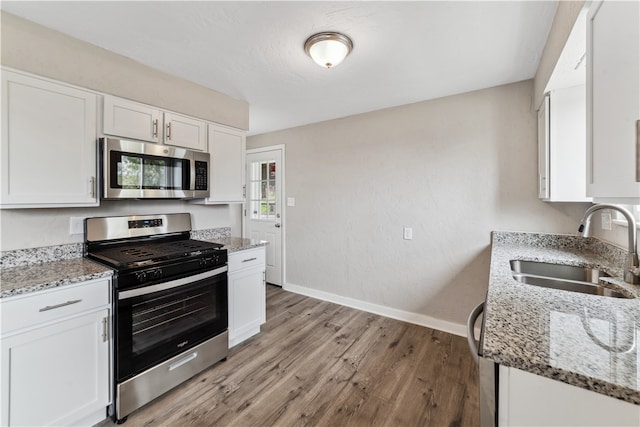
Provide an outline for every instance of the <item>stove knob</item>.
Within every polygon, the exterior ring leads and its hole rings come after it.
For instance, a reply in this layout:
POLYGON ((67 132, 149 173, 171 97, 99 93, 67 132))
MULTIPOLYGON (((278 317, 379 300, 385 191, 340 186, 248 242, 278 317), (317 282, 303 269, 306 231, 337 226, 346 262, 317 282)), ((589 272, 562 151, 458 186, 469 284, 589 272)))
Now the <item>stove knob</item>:
POLYGON ((147 274, 145 271, 141 271, 136 273, 136 279, 141 283, 145 282, 147 279, 147 274))
POLYGON ((160 269, 158 269, 153 271, 153 277, 154 279, 158 279, 162 278, 163 274, 163 271, 160 269))

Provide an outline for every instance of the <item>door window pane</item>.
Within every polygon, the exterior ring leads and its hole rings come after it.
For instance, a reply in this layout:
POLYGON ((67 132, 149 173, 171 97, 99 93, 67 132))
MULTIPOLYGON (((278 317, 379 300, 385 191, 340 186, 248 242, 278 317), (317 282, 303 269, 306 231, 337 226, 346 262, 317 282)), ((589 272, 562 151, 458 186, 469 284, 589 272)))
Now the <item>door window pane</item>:
POLYGON ((251 219, 258 220, 275 222, 276 218, 275 200, 276 196, 276 165, 274 161, 262 161, 260 162, 253 162, 250 166, 250 181, 249 186, 250 190, 249 199, 251 219))

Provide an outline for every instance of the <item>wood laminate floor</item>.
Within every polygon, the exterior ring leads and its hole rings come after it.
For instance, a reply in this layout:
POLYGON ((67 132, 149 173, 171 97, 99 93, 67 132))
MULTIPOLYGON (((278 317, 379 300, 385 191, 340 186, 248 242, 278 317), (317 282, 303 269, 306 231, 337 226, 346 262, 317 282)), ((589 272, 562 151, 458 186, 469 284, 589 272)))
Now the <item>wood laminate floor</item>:
MULTIPOLYGON (((464 338, 284 291, 276 286, 267 286, 267 321, 260 334, 230 350, 228 360, 217 364, 131 414, 123 426, 445 426, 473 426, 479 423, 477 372, 464 338)), ((109 419, 101 427, 114 425, 109 419)))

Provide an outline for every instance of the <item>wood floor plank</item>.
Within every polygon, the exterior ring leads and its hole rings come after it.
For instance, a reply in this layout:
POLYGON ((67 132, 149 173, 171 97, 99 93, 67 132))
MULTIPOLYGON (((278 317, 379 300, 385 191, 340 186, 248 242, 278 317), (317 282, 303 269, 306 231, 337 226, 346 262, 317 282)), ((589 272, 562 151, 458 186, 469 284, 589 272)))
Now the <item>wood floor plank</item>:
MULTIPOLYGON (((267 286, 267 321, 260 334, 230 350, 228 359, 208 369, 131 414, 124 426, 390 426, 470 426, 478 424, 477 372, 464 338, 284 291, 276 286, 267 286)), ((114 424, 107 419, 99 427, 108 427, 114 424)))

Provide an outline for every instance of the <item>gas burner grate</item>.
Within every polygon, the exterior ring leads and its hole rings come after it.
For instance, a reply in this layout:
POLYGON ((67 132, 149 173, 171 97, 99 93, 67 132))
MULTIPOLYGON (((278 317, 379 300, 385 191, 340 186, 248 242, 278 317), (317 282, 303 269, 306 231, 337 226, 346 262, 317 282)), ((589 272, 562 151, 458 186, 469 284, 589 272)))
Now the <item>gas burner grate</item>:
POLYGON ((93 255, 114 266, 118 267, 143 263, 159 262, 172 260, 181 257, 198 255, 220 249, 222 245, 215 243, 193 240, 181 240, 176 241, 146 244, 140 244, 128 246, 121 246, 117 248, 109 248, 102 250, 94 251, 93 255))
POLYGON ((153 252, 140 248, 133 248, 129 249, 124 249, 121 251, 122 255, 126 257, 130 257, 148 259, 153 257, 153 252))

